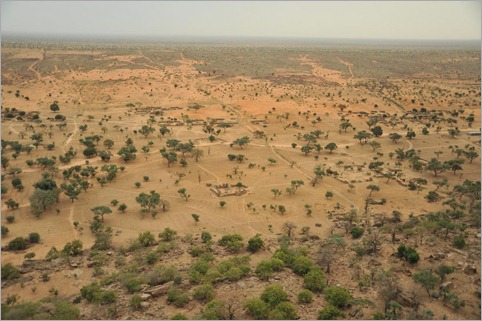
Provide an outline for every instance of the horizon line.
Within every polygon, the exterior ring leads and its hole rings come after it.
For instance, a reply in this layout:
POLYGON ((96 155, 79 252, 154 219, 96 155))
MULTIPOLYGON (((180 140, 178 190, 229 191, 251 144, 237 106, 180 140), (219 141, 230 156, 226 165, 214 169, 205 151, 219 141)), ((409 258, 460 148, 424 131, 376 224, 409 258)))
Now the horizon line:
MULTIPOLYGON (((269 39, 276 40, 310 40, 314 41, 318 40, 329 41, 390 41, 394 42, 398 41, 407 42, 482 42, 481 38, 472 38, 464 39, 448 38, 444 39, 424 38, 417 39, 409 38, 368 38, 332 37, 289 36, 271 36, 257 35, 253 36, 237 35, 149 35, 127 34, 122 35, 118 34, 63 34, 59 33, 53 34, 28 33, 6 32, 2 32, 0 37, 15 38, 37 38, 43 40, 54 38, 59 38, 62 40, 69 38, 79 40, 99 40, 99 38, 110 38, 113 40, 160 40, 164 39, 195 40, 217 39, 228 40, 254 40, 259 39, 265 40, 269 39)), ((32 41, 37 39, 28 39, 32 41)))

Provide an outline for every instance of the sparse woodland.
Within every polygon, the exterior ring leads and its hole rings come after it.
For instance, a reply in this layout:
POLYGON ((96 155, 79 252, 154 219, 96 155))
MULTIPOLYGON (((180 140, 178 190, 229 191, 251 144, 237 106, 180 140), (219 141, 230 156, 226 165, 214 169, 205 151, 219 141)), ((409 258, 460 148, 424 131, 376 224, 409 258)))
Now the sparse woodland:
POLYGON ((462 48, 439 49, 361 48, 290 47, 182 45, 23 42, 6 41, 2 43, 2 137, 1 142, 2 246, 2 319, 376 319, 480 319, 480 198, 480 49, 462 48))

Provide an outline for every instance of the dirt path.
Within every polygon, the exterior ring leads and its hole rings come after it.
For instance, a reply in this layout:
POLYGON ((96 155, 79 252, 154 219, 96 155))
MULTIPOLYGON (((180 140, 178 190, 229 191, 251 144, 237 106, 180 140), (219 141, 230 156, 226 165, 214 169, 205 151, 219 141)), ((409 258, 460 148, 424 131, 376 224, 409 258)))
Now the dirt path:
POLYGON ((354 75, 352 71, 353 64, 350 63, 341 59, 340 57, 337 57, 341 64, 342 64, 348 67, 350 75, 351 75, 350 79, 353 79, 354 77, 354 75))
POLYGON ((36 61, 28 67, 28 70, 32 71, 36 76, 37 80, 41 80, 42 76, 40 72, 39 72, 35 69, 34 68, 35 65, 39 63, 39 62, 43 60, 41 59, 40 59, 36 61))
POLYGON ((78 232, 75 227, 74 224, 74 218, 75 210, 74 212, 75 207, 76 206, 72 205, 69 215, 68 220, 73 232, 75 239, 78 239, 78 232))

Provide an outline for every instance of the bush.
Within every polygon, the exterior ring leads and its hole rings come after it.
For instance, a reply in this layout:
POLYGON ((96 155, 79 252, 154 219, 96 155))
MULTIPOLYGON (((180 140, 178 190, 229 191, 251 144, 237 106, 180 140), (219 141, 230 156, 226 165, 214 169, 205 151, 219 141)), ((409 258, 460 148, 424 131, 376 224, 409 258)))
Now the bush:
POLYGON ((318 320, 335 320, 339 317, 344 317, 344 313, 336 307, 328 305, 319 311, 318 316, 318 320))
POLYGON ((465 240, 463 236, 456 236, 453 241, 453 246, 459 249, 463 249, 466 245, 466 244, 465 240))
MULTIPOLYGON (((2 304, 1 315, 1 320, 25 320, 34 319, 38 313, 38 310, 41 304, 37 302, 27 302, 25 303, 18 303, 12 306, 9 306, 2 304)), ((43 318, 38 318, 41 319, 43 318)))
POLYGON ((248 244, 247 248, 250 252, 254 253, 256 252, 264 246, 264 241, 261 239, 260 234, 256 234, 255 236, 248 240, 248 244))
POLYGON ((116 300, 116 295, 114 291, 101 291, 99 295, 98 302, 101 304, 110 304, 115 302, 116 300))
POLYGON ((406 251, 405 253, 405 257, 407 261, 411 264, 416 264, 419 260, 420 259, 419 255, 415 249, 409 247, 406 251))
POLYGON ((201 238, 204 244, 205 243, 206 243, 212 240, 212 237, 210 233, 205 231, 204 230, 201 234, 201 238))
POLYGON ((267 286, 261 295, 260 297, 264 302, 273 307, 277 305, 282 302, 287 301, 288 297, 287 293, 284 291, 282 286, 278 284, 267 286))
POLYGON ((272 258, 269 260, 268 261, 273 271, 278 272, 283 270, 285 266, 283 262, 283 261, 280 260, 275 258, 272 258))
POLYGON ((138 277, 132 276, 125 276, 123 281, 123 285, 125 286, 129 293, 133 293, 138 292, 140 291, 142 287, 141 288, 142 283, 140 279, 138 277))
POLYGON ((168 290, 167 297, 167 302, 169 303, 173 303, 177 307, 182 307, 186 305, 189 301, 189 295, 178 288, 172 287, 168 290))
POLYGON ((303 284, 305 288, 311 291, 316 292, 322 292, 326 285, 326 283, 323 272, 320 268, 314 268, 304 276, 304 282, 303 284))
POLYGON ((296 320, 297 318, 297 313, 296 309, 292 303, 288 302, 280 302, 269 314, 269 318, 272 320, 296 320))
POLYGON ((258 298, 252 298, 246 302, 244 306, 246 309, 248 314, 256 320, 264 320, 268 318, 268 316, 269 306, 262 300, 258 298))
POLYGON ((193 296, 194 298, 203 303, 205 303, 212 300, 215 296, 215 291, 213 286, 209 284, 205 284, 205 285, 198 286, 194 291, 193 296))
POLYGON ((152 286, 158 285, 166 283, 170 281, 174 281, 176 278, 180 277, 178 270, 174 266, 170 266, 166 267, 167 266, 160 265, 155 268, 151 271, 147 273, 145 277, 148 284, 152 286))
POLYGON ((138 239, 139 243, 144 247, 147 247, 153 245, 155 242, 155 238, 153 234, 148 231, 147 231, 140 234, 139 233, 138 239))
POLYGON ((151 252, 147 254, 146 258, 146 262, 151 265, 155 263, 159 258, 159 257, 155 252, 151 252))
POLYGON ((39 233, 33 232, 31 233, 29 233, 28 239, 30 243, 39 243, 40 239, 40 237, 39 233))
POLYGON ((273 271, 273 270, 269 261, 261 261, 258 265, 255 271, 255 272, 260 279, 264 281, 267 281, 271 275, 273 271))
POLYGON ((3 264, 1 271, 1 280, 12 280, 18 278, 19 278, 20 274, 16 267, 11 264, 12 263, 8 263, 4 265, 3 264))
POLYGON ((404 258, 405 256, 406 249, 407 249, 405 245, 403 244, 399 245, 399 246, 397 250, 397 256, 400 258, 404 258))
POLYGON ((204 253, 204 248, 200 246, 196 246, 191 249, 190 254, 194 257, 198 257, 202 254, 204 253))
POLYGON ((227 319, 226 310, 224 303, 219 301, 214 300, 207 304, 201 316, 202 319, 207 320, 220 320, 227 319))
POLYGON ((8 235, 9 231, 8 227, 2 225, 1 228, 1 236, 4 237, 8 235))
POLYGON ((6 215, 6 219, 7 223, 13 223, 15 220, 15 216, 11 215, 7 216, 6 215))
POLYGON ((22 237, 16 237, 15 239, 11 240, 8 244, 8 250, 13 251, 23 250, 26 249, 28 244, 26 240, 22 237))
POLYGON ((243 238, 241 235, 237 234, 233 234, 229 235, 224 235, 218 242, 219 245, 226 247, 228 251, 233 252, 238 252, 243 248, 243 244, 242 242, 243 238))
POLYGON ((62 301, 58 301, 55 305, 55 308, 52 315, 50 317, 51 320, 79 320, 80 314, 80 310, 76 307, 67 301, 61 300, 62 301))
POLYGON ((292 268, 295 273, 299 275, 303 276, 309 272, 314 266, 314 262, 310 259, 304 256, 300 255, 296 256, 293 262, 292 268))
POLYGON ((313 293, 309 290, 305 289, 301 291, 300 291, 298 295, 298 303, 304 304, 305 303, 311 303, 313 299, 313 293))
POLYGON ((62 251, 62 253, 63 253, 69 256, 77 256, 82 254, 83 249, 83 245, 81 241, 79 240, 73 240, 72 242, 68 242, 64 247, 62 251))
POLYGON ((363 235, 364 231, 365 230, 361 227, 354 226, 350 231, 350 233, 353 239, 357 239, 359 238, 363 235))
POLYGON ((92 283, 81 288, 80 293, 81 291, 81 297, 89 302, 95 302, 97 301, 102 290, 101 289, 99 285, 95 282, 92 283))
POLYGON ((341 308, 342 308, 351 303, 352 297, 348 289, 347 289, 340 287, 329 287, 324 290, 325 298, 330 304, 336 307, 341 308))
POLYGON ((135 310, 139 310, 141 307, 142 298, 141 297, 139 294, 134 294, 131 298, 129 303, 131 308, 135 310))
POLYGON ((169 318, 171 319, 169 320, 189 320, 189 319, 185 314, 181 313, 177 313, 175 314, 169 318))
POLYGON ((161 240, 165 242, 168 242, 173 240, 177 234, 177 232, 169 228, 165 228, 163 232, 159 233, 159 235, 158 235, 161 240))

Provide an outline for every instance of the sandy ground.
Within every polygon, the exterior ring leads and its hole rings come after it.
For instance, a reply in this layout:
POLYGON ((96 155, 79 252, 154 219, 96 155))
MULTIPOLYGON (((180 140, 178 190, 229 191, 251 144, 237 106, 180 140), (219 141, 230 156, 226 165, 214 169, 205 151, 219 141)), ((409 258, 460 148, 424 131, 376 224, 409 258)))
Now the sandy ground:
MULTIPOLYGON (((59 248, 73 239, 80 239, 87 248, 94 242, 88 224, 92 217, 91 207, 108 204, 115 199, 128 205, 125 214, 114 209, 104 220, 114 231, 114 246, 118 247, 144 231, 158 232, 169 226, 181 235, 209 230, 216 238, 228 233, 239 233, 247 238, 259 233, 267 237, 276 236, 285 221, 293 221, 298 227, 309 226, 313 234, 328 236, 333 227, 327 217, 329 211, 347 211, 353 208, 362 211, 368 184, 377 184, 381 188, 373 197, 387 200, 385 205, 373 206, 371 214, 389 215, 394 210, 400 210, 405 217, 443 209, 442 202, 427 203, 424 197, 427 191, 409 192, 405 186, 376 175, 366 166, 358 172, 356 166, 369 164, 377 155, 371 148, 353 139, 354 131, 339 132, 340 111, 336 106, 344 103, 352 113, 343 114, 358 130, 365 129, 368 118, 354 114, 360 111, 383 111, 392 115, 401 113, 400 108, 383 99, 383 95, 352 84, 368 80, 356 78, 357 66, 340 58, 340 62, 348 68, 350 77, 344 77, 340 71, 327 69, 305 56, 298 59, 312 68, 311 74, 301 75, 314 79, 312 87, 275 83, 265 80, 237 77, 224 81, 198 73, 195 66, 205 62, 188 59, 180 52, 178 66, 157 65, 152 61, 133 69, 134 60, 144 55, 110 55, 104 51, 87 52, 48 50, 45 55, 92 55, 97 59, 115 63, 111 69, 66 69, 59 65, 49 74, 38 72, 37 65, 42 58, 42 51, 5 49, 1 52, 11 60, 34 59, 27 69, 31 78, 20 78, 13 70, 3 70, 2 77, 10 83, 2 86, 2 108, 13 107, 25 111, 40 111, 42 120, 47 125, 51 123, 47 118, 56 115, 48 109, 52 101, 58 101, 61 114, 67 117, 67 126, 63 130, 35 127, 35 131, 44 133, 44 144, 52 142, 57 146, 51 152, 41 147, 14 160, 8 150, 11 167, 20 167, 25 171, 19 175, 25 188, 21 193, 13 189, 8 175, 4 182, 9 189, 1 200, 13 199, 20 203, 19 209, 9 210, 2 201, 2 224, 7 226, 11 233, 2 239, 2 246, 17 236, 25 236, 30 232, 39 232, 43 241, 28 250, 43 258, 52 246, 59 248), (79 152, 70 165, 59 165, 60 170, 86 162, 79 139, 90 134, 99 134, 114 141, 112 164, 127 167, 114 181, 102 187, 93 179, 93 187, 72 203, 63 193, 59 203, 37 219, 30 212, 28 197, 33 193, 32 184, 40 179, 41 170, 35 167, 28 168, 24 161, 44 156, 58 156, 72 146, 79 152), (172 133, 162 138, 158 137, 158 125, 154 125, 157 132, 146 138, 133 132, 146 124, 149 116, 141 112, 146 107, 181 107, 155 117, 156 120, 186 117, 203 120, 217 117, 237 120, 238 124, 221 131, 215 142, 208 142, 201 126, 171 127, 172 133), (159 152, 167 140, 175 138, 184 142, 190 139, 197 142, 204 155, 198 163, 188 156, 188 166, 184 169, 177 163, 169 168, 159 152), (155 217, 141 217, 135 198, 140 193, 155 190, 170 202, 170 210, 155 217), (296 138, 298 133, 305 133, 317 129, 321 130, 320 145, 336 142, 338 149, 332 153, 324 151, 306 156, 300 151, 303 141, 296 138), (240 182, 247 186, 248 193, 242 196, 216 197, 206 184, 235 183, 240 182), (309 183, 316 164, 342 172, 341 179, 326 177, 314 188, 309 183), (136 160, 124 164, 115 154, 128 137, 132 138, 138 151, 136 160), (272 188, 284 190, 292 180, 304 180, 305 184, 293 196, 286 193, 273 200, 272 188), (252 142, 242 149, 228 145, 235 139, 244 136, 252 137, 252 142), (245 154, 247 160, 240 164, 228 161, 227 154, 245 154), (284 215, 270 210, 270 205, 282 204, 288 209, 284 215), (264 131, 269 139, 254 139, 252 133, 257 130, 264 131), (188 202, 181 198, 177 191, 185 187, 190 195, 188 202), (149 141, 153 142, 147 155, 139 149, 149 141), (312 205, 313 215, 309 218, 305 213, 305 204, 312 205), (15 223, 4 223, 6 215, 15 215, 15 223), (195 102, 202 105, 197 111, 186 108, 195 102), (252 120, 266 118, 267 124, 252 124, 252 120), (28 101, 14 95, 16 90, 29 97, 28 101), (201 215, 197 225, 190 216, 194 213, 201 215), (186 174, 179 183, 175 184, 178 173, 186 174), (324 198, 327 191, 335 193, 332 199, 324 198), (83 124, 89 126, 84 134, 78 128, 83 124), (276 164, 270 166, 268 158, 275 158, 276 164), (223 209, 218 205, 221 199, 227 203, 223 209), (149 175, 149 182, 143 182, 144 175, 149 175), (353 165, 354 169, 344 169, 344 165, 353 165), (134 186, 137 181, 142 182, 140 189, 134 186), (289 112, 289 119, 279 117, 289 112), (330 85, 315 85, 319 81, 330 85), (346 182, 350 182, 355 186, 351 189, 346 182), (296 121, 300 127, 290 125, 296 121), (78 221, 80 229, 73 226, 78 221), (317 116, 322 119, 313 123, 317 116)), ((441 150, 440 161, 455 158, 448 146, 478 145, 480 138, 463 134, 454 139, 447 136, 449 124, 443 123, 439 135, 431 128, 428 136, 421 135, 422 124, 405 121, 418 133, 414 140, 401 139, 396 145, 389 140, 388 133, 395 132, 405 135, 401 123, 394 128, 383 125, 384 135, 376 139, 381 145, 379 158, 389 166, 403 168, 404 180, 420 176, 432 183, 433 173, 412 171, 407 161, 397 164, 388 154, 398 148, 419 150, 422 158, 434 157, 433 151, 441 150)), ((32 131, 24 129, 28 122, 2 119, 2 139, 31 143, 32 131)), ((476 158, 471 165, 466 161, 462 175, 445 172, 436 178, 447 178, 450 187, 467 179, 480 180, 480 159, 476 158)), ((403 79, 393 79, 395 83, 406 86, 401 103, 408 105, 415 89, 403 79)), ((2 252, 2 263, 22 263, 24 253, 2 252)), ((447 101, 443 104, 427 98, 426 107, 447 110, 458 108, 447 101)), ((466 114, 473 112, 478 123, 480 119, 479 101, 464 108, 466 114)), ((440 81, 441 87, 455 91, 471 87, 440 81)), ((8 290, 20 291, 25 299, 34 297, 16 286, 8 290)), ((88 160, 91 165, 102 166, 103 162, 97 157, 88 160)), ((68 293, 78 291, 78 283, 62 290, 68 293)), ((458 125, 463 132, 471 130, 463 120, 458 125)), ((46 293, 48 289, 39 286, 38 293, 46 293)), ((87 273, 80 277, 80 281, 89 279, 87 273)), ((60 182, 62 177, 61 171, 55 179, 60 182)), ((283 76, 293 75, 288 70, 283 76)))

